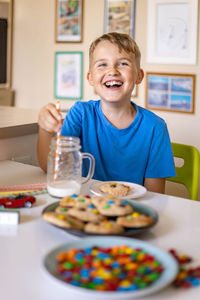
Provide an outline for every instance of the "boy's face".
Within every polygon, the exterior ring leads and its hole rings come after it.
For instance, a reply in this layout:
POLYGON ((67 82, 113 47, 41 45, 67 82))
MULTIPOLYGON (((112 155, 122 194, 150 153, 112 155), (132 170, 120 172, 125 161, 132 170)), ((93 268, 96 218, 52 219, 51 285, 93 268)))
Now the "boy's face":
POLYGON ((98 44, 93 53, 90 70, 87 75, 87 78, 90 84, 90 85, 94 86, 96 93, 100 96, 101 100, 111 102, 130 101, 132 91, 135 85, 135 84, 139 84, 142 80, 144 75, 142 70, 137 69, 134 55, 132 53, 128 53, 123 50, 120 53, 118 46, 107 41, 103 41, 98 44))

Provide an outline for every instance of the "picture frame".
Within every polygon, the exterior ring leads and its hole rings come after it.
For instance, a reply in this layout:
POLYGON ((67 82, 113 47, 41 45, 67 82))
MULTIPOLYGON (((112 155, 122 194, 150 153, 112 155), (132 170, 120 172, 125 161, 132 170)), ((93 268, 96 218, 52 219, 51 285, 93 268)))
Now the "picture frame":
POLYGON ((112 32, 116 32, 129 34, 133 39, 135 36, 135 6, 136 0, 128 0, 124 1, 120 0, 105 0, 105 4, 104 23, 104 31, 105 33, 112 32))
POLYGON ((83 0, 55 0, 56 2, 56 6, 55 27, 55 39, 56 43, 79 43, 83 41, 83 0))
POLYGON ((195 91, 195 82, 196 76, 193 74, 184 74, 162 73, 158 73, 146 72, 146 99, 145 103, 147 108, 153 110, 158 110, 175 112, 186 113, 194 113, 195 91))
POLYGON ((196 64, 197 50, 197 37, 198 15, 198 0, 157 0, 148 0, 148 19, 147 26, 148 30, 147 35, 147 62, 151 63, 190 64, 196 64))
POLYGON ((82 84, 83 76, 83 52, 55 52, 55 62, 54 85, 54 97, 57 99, 63 99, 78 100, 82 99, 83 93, 83 82, 82 84))

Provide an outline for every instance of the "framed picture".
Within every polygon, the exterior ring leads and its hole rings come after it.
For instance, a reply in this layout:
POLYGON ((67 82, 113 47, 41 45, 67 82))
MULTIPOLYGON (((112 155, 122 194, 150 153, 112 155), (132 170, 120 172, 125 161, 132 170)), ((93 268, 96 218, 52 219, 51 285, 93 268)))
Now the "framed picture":
POLYGON ((195 88, 195 75, 191 74, 179 74, 157 73, 152 73, 146 72, 146 107, 150 109, 157 110, 162 110, 178 112, 189 113, 194 113, 195 88))
POLYGON ((75 99, 79 100, 82 99, 83 89, 82 79, 83 79, 83 52, 55 52, 55 64, 54 87, 54 97, 57 99, 75 99))
POLYGON ((119 0, 105 0, 105 10, 104 27, 104 31, 105 33, 112 32, 116 32, 129 34, 132 38, 134 38, 135 32, 135 4, 136 0, 127 0, 123 1, 119 0))
POLYGON ((82 42, 82 36, 83 8, 83 0, 56 0, 56 7, 55 28, 55 40, 57 43, 72 42, 82 42))
POLYGON ((147 50, 147 61, 155 63, 194 64, 196 63, 197 39, 198 10, 198 0, 175 0, 177 1, 169 0, 148 0, 148 27, 147 50))

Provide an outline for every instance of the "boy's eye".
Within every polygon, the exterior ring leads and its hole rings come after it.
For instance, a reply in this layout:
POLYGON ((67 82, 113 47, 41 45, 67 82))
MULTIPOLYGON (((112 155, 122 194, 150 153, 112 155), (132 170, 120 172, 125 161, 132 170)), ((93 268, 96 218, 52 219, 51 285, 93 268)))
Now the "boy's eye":
POLYGON ((97 66, 100 67, 105 67, 107 65, 105 63, 101 63, 97 66))
POLYGON ((129 65, 128 64, 127 62, 121 62, 120 65, 125 66, 129 65))

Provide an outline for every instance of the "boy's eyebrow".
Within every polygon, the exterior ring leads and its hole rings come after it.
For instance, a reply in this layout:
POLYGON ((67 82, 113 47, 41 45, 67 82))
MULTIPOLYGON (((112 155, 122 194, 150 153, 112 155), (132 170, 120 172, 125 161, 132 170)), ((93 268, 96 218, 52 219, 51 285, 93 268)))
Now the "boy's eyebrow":
MULTIPOLYGON (((109 59, 105 58, 101 59, 99 59, 95 61, 94 60, 94 64, 105 61, 109 61, 109 59)), ((126 61, 132 62, 132 59, 130 59, 126 57, 124 57, 117 59, 119 61, 124 60, 128 60, 126 61)))
POLYGON ((94 64, 102 61, 105 61, 107 59, 99 59, 95 61, 94 60, 94 64))

